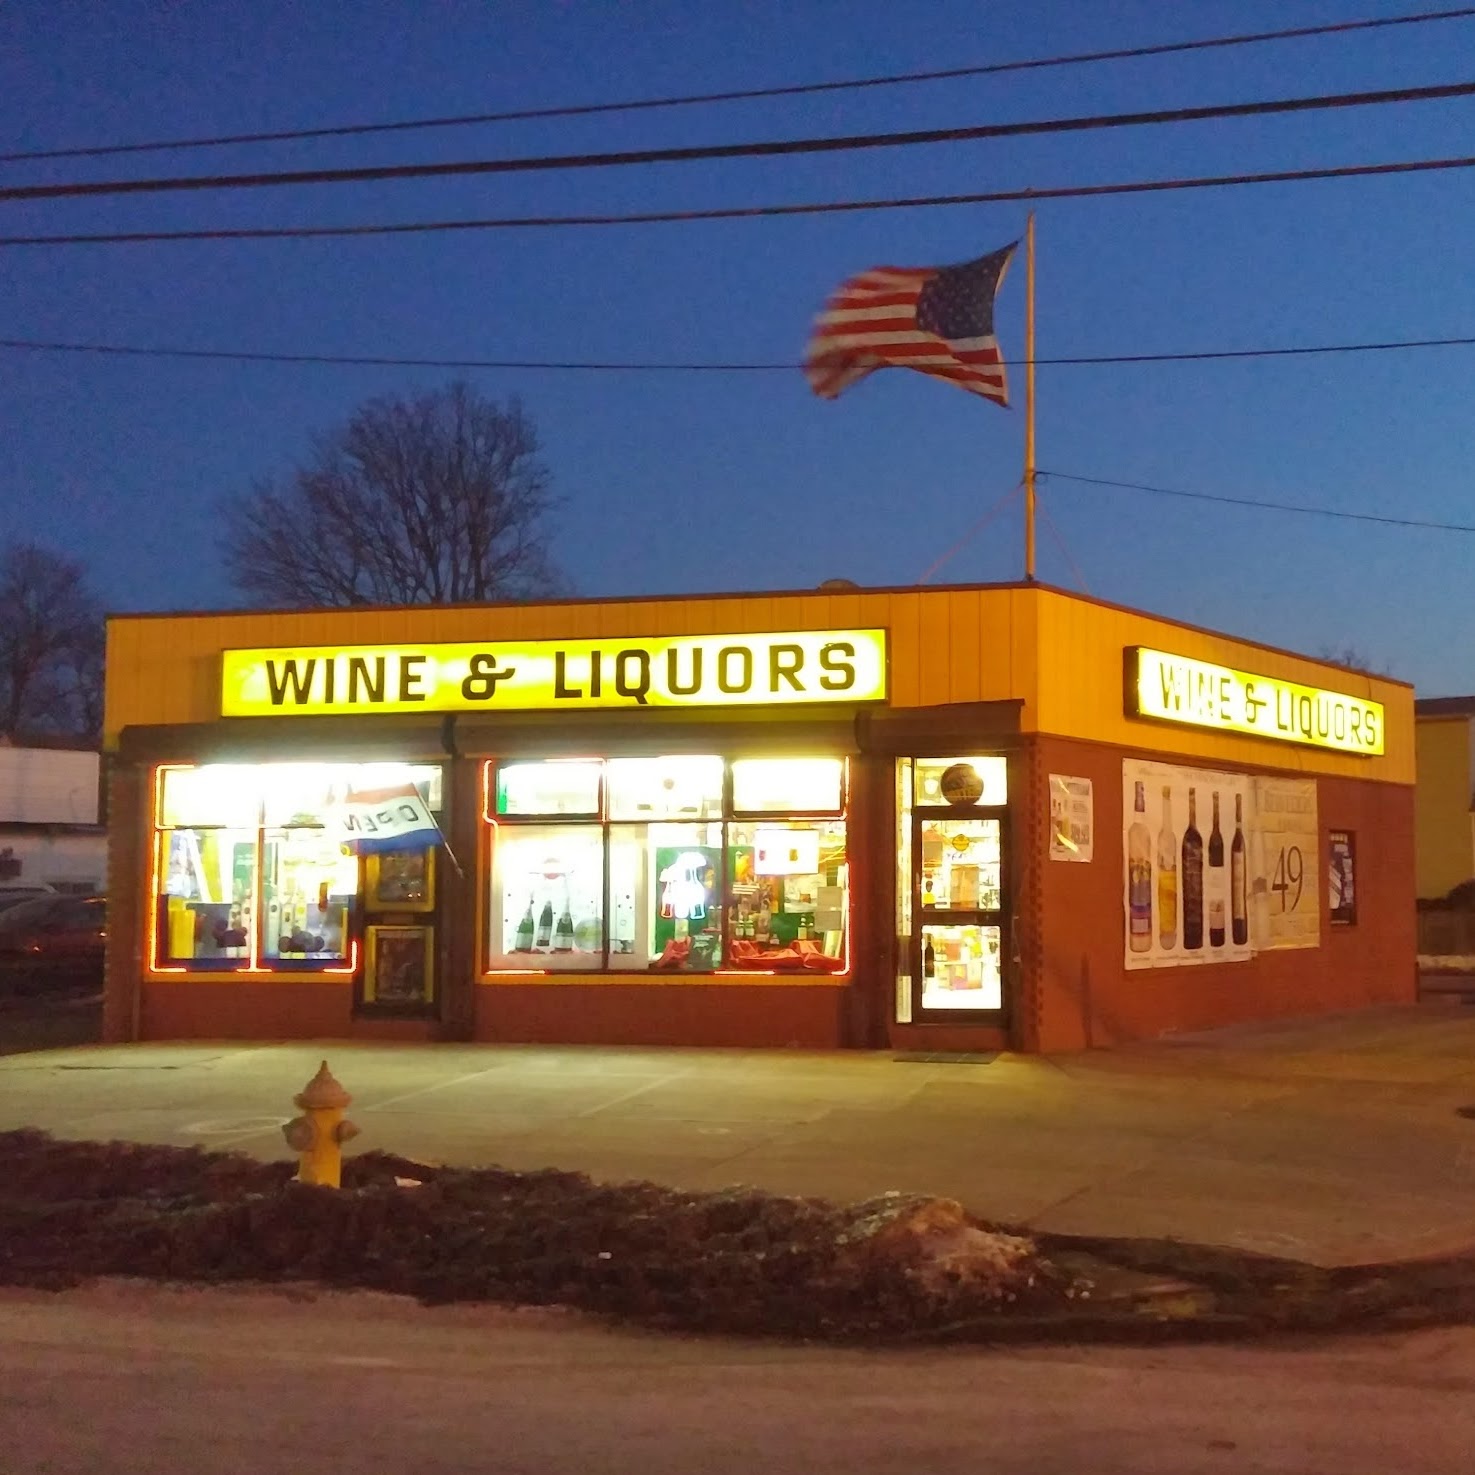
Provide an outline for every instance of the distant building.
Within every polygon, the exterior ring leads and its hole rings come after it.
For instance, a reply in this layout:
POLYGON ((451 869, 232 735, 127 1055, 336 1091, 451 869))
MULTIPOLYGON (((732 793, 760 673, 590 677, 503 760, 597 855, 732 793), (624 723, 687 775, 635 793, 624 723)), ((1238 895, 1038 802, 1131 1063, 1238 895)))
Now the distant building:
POLYGON ((100 820, 99 753, 56 739, 36 739, 15 743, 0 736, 0 885, 43 882, 63 891, 91 893, 103 890, 106 873, 106 831, 100 820))
POLYGON ((1416 729, 1416 874, 1418 898, 1432 899, 1446 896, 1453 888, 1475 877, 1475 751, 1475 695, 1418 700, 1415 705, 1416 729))

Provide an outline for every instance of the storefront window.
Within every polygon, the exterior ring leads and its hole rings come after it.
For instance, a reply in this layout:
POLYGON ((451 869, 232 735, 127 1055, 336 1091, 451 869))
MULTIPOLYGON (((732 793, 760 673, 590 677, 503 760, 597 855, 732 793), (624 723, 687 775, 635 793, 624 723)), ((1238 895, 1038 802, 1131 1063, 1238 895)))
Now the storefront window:
POLYGON ((848 889, 843 806, 843 759, 736 760, 730 767, 716 755, 675 756, 506 764, 488 776, 493 828, 488 965, 491 971, 545 970, 699 972, 725 968, 843 970, 848 889), (773 818, 726 819, 723 794, 730 791, 733 809, 773 818), (597 824, 558 822, 573 811, 601 821, 597 824), (560 925, 572 939, 572 946, 559 948, 560 925), (799 817, 830 808, 835 818, 799 817), (535 803, 548 806, 536 815, 524 810, 535 803))
POLYGON ((709 971, 722 965, 722 825, 718 823, 659 824, 610 827, 610 886, 614 928, 609 966, 615 970, 646 969, 677 972, 709 971))
POLYGON ((327 838, 321 827, 266 830, 263 851, 262 899, 265 921, 261 941, 261 957, 269 962, 344 962, 350 955, 350 945, 358 909, 359 869, 356 857, 344 854, 340 846, 327 838))
POLYGON ((163 827, 255 827, 259 820, 260 798, 254 769, 236 765, 210 765, 196 768, 168 768, 161 772, 157 823, 163 827))
POLYGON ((915 783, 915 803, 919 806, 945 806, 956 809, 1004 805, 1007 801, 1007 761, 1002 755, 944 758, 917 758, 914 765, 915 783))
POLYGON ((351 795, 363 795, 412 782, 433 812, 442 807, 442 772, 437 765, 304 763, 294 764, 168 766, 159 770, 156 805, 155 919, 151 959, 154 966, 212 971, 262 966, 287 970, 342 968, 354 958, 362 911, 362 865, 331 836, 324 820, 334 806, 351 795))
POLYGON ((963 911, 997 911, 1000 899, 1000 821, 950 818, 925 820, 921 827, 922 908, 963 911))
POLYGON ((1001 930, 998 926, 925 924, 922 929, 922 1007, 926 1009, 957 1010, 997 1010, 1002 1007, 1001 930))
POLYGON ((719 756, 680 756, 611 759, 607 765, 608 811, 611 821, 720 818, 722 812, 723 761, 719 756))
POLYGON ((491 967, 512 969, 586 969, 602 967, 604 939, 604 849, 602 828, 596 825, 539 825, 499 826, 494 839, 493 869, 501 884, 493 892, 491 967))
POLYGON ((248 959, 257 862, 257 829, 251 829, 183 828, 161 831, 158 837, 158 872, 162 889, 158 901, 158 960, 180 966, 200 959, 212 966, 234 968, 248 959))
POLYGON ((778 813, 839 812, 842 806, 843 761, 837 758, 736 759, 732 764, 733 808, 736 813, 778 813))
POLYGON ((738 968, 787 971, 833 972, 842 969, 847 905, 848 872, 844 821, 836 819, 805 822, 738 822, 729 826, 729 885, 732 964, 738 968))
POLYGON ((571 761, 505 764, 497 769, 495 814, 501 816, 575 815, 597 817, 600 812, 600 788, 603 766, 600 762, 571 761))

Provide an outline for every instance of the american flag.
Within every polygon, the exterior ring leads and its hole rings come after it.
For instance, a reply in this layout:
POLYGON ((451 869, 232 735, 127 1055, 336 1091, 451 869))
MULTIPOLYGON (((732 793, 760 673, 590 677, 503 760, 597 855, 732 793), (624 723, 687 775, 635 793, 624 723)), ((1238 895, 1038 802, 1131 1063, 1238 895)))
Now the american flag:
POLYGON ((805 373, 815 394, 831 400, 879 367, 906 367, 939 377, 1005 406, 1008 402, 1005 368, 994 332, 993 309, 995 296, 1018 242, 972 261, 942 268, 877 267, 850 278, 832 295, 817 321, 805 355, 805 373))

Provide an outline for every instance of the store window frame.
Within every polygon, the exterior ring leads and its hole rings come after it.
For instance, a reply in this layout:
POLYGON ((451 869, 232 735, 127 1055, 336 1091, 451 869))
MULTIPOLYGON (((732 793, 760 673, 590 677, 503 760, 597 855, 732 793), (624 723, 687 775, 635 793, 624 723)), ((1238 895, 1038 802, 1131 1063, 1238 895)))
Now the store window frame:
POLYGON ((629 982, 654 976, 687 980, 716 975, 728 980, 779 975, 777 970, 732 967, 730 828, 742 824, 778 827, 783 824, 836 820, 845 828, 847 872, 842 952, 843 966, 831 973, 803 974, 808 981, 851 980, 854 902, 850 869, 850 763, 844 754, 807 753, 783 756, 727 750, 713 753, 668 755, 674 758, 709 756, 720 759, 722 768, 720 812, 717 816, 671 816, 647 819, 611 819, 608 763, 627 757, 659 759, 666 754, 621 754, 601 756, 522 753, 484 760, 481 782, 483 827, 488 844, 481 897, 486 907, 497 884, 497 844, 502 828, 570 826, 600 830, 603 850, 599 962, 575 968, 501 967, 492 965, 491 914, 488 908, 477 941, 478 977, 488 983, 524 975, 556 980, 566 974, 629 982), (656 825, 716 825, 721 833, 716 894, 720 899, 720 923, 717 933, 720 962, 713 969, 665 970, 611 966, 612 832, 648 831, 656 825), (782 756, 831 758, 840 766, 838 802, 835 808, 737 810, 734 806, 733 763, 770 757, 782 762, 782 756), (497 814, 497 774, 501 766, 562 762, 599 762, 598 814, 497 814))

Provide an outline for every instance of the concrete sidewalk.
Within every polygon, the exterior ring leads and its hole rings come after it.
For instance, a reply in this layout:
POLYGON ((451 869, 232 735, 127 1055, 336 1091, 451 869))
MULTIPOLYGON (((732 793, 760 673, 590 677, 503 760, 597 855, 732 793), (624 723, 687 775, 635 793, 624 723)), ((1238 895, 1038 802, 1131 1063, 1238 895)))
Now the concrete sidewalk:
POLYGON ((1475 1249, 1475 1121, 1458 1113, 1475 1105, 1475 1011, 1444 1003, 1241 1029, 1107 1051, 1046 1058, 1007 1056, 976 1064, 898 1060, 887 1054, 418 1045, 196 1043, 54 1050, 0 1058, 0 1129, 38 1125, 59 1135, 239 1149, 264 1157, 288 1156, 278 1128, 323 1055, 356 1100, 350 1114, 365 1130, 355 1144, 440 1162, 577 1169, 605 1179, 647 1178, 691 1189, 746 1183, 781 1192, 855 1199, 893 1189, 944 1193, 991 1220, 1065 1233, 1176 1237, 1339 1265, 1475 1249))

